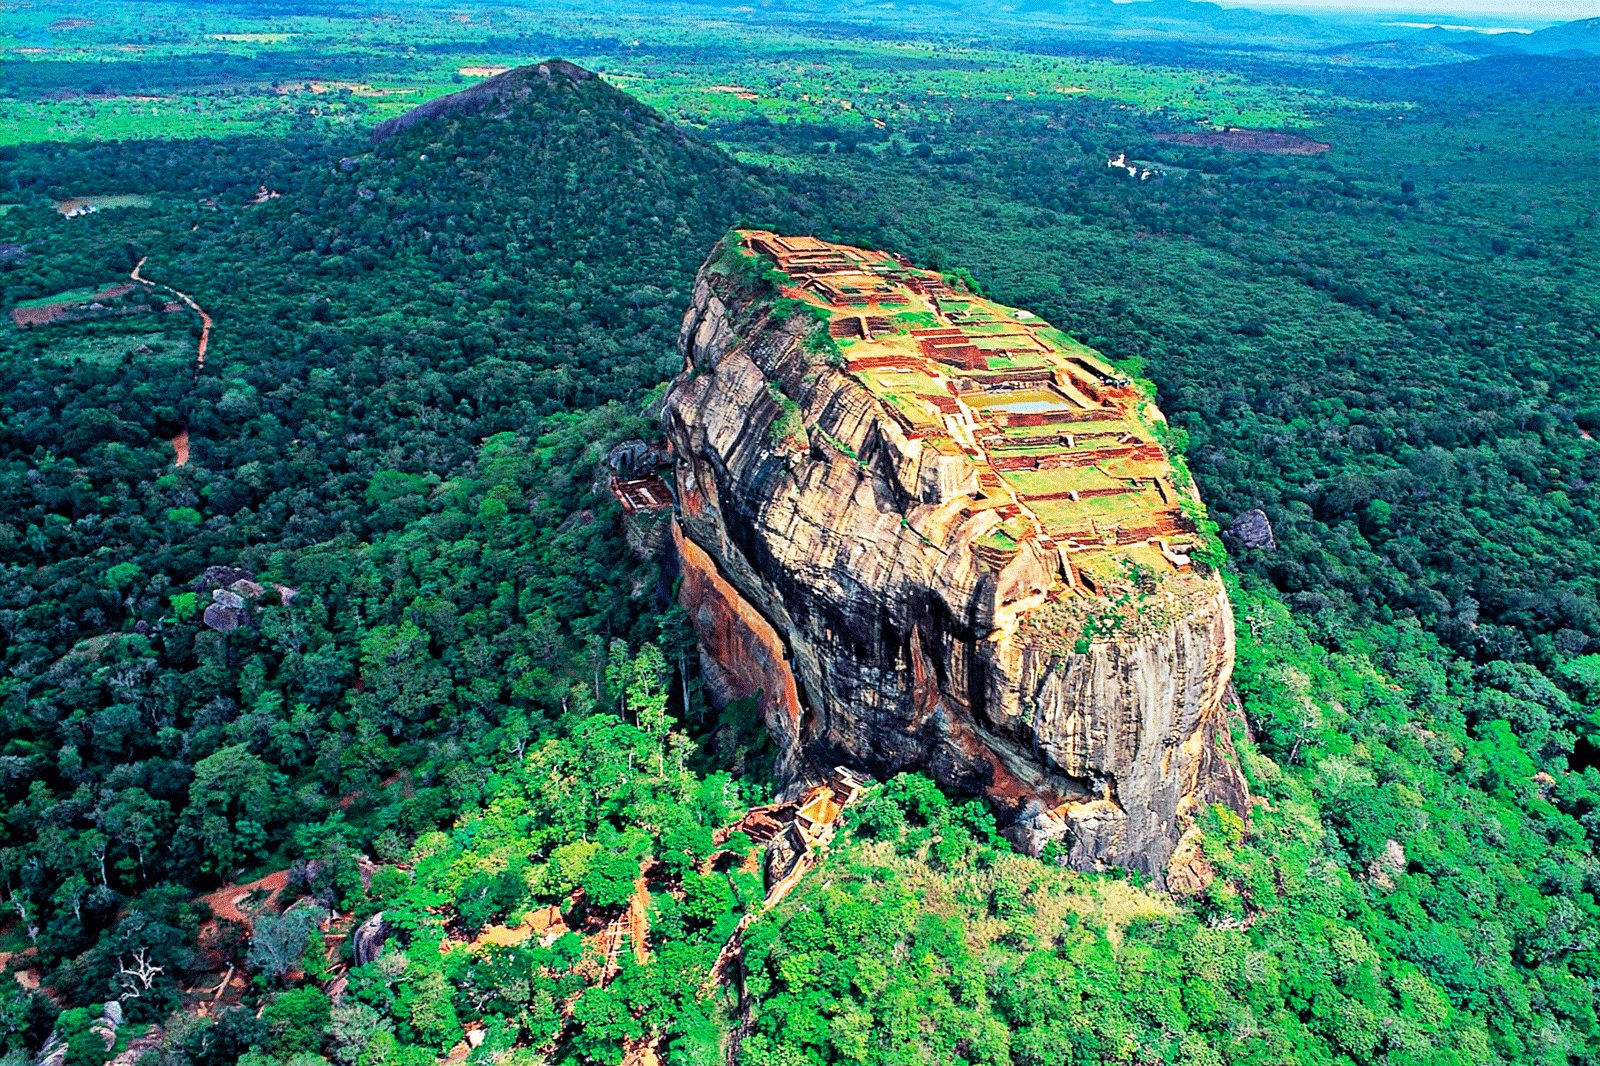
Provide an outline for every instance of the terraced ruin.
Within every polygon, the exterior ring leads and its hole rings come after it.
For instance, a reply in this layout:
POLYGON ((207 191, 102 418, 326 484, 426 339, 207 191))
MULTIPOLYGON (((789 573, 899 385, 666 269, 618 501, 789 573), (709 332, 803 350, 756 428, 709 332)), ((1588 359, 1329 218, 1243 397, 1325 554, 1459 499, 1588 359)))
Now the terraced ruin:
POLYGON ((1007 308, 887 252, 858 249, 821 240, 752 230, 741 234, 744 249, 767 260, 788 279, 781 292, 826 314, 828 333, 843 356, 845 371, 867 388, 908 437, 947 455, 963 455, 978 472, 979 489, 965 505, 969 514, 987 512, 995 519, 973 543, 979 555, 1001 568, 1029 541, 1059 558, 1066 594, 1099 594, 1135 575, 1190 571, 1194 524, 1182 511, 1186 497, 1157 435, 1163 418, 1130 379, 1089 349, 1026 311, 1007 308))

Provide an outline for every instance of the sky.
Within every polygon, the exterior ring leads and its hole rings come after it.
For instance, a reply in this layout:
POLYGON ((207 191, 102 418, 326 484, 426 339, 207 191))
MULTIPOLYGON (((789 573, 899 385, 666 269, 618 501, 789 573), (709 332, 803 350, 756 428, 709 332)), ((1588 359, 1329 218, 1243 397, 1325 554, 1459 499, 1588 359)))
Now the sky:
POLYGON ((1557 22, 1600 16, 1600 0, 1253 0, 1220 0, 1227 6, 1245 6, 1261 9, 1335 10, 1370 12, 1396 12, 1408 14, 1425 14, 1444 22, 1460 22, 1465 17, 1487 15, 1514 22, 1523 19, 1536 26, 1557 22))

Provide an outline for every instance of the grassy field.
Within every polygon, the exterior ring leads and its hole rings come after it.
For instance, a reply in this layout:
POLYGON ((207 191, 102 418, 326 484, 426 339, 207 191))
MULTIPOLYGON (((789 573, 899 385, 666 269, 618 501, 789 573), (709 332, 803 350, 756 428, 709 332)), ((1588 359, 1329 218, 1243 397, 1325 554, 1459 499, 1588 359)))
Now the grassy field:
POLYGON ((177 316, 159 316, 146 314, 99 321, 51 325, 46 329, 20 330, 7 319, 0 327, 0 343, 9 348, 16 346, 26 353, 32 344, 32 357, 46 365, 67 366, 77 363, 112 365, 131 359, 169 364, 175 374, 192 365, 194 340, 182 327, 186 323, 177 316))
POLYGON ((150 197, 139 194, 111 194, 103 195, 75 196, 55 203, 56 210, 65 215, 71 216, 75 213, 88 213, 102 210, 128 208, 149 208, 153 202, 150 197))
POLYGON ((48 296, 17 301, 14 307, 25 308, 78 303, 90 300, 106 289, 102 286, 86 286, 48 296))
POLYGON ((1140 109, 1162 109, 1180 121, 1242 126, 1309 127, 1330 103, 1315 92, 1220 71, 1083 56, 1030 55, 993 42, 913 28, 840 36, 832 28, 785 27, 784 32, 705 19, 692 8, 666 8, 649 19, 628 11, 504 9, 467 15, 448 8, 417 8, 403 21, 361 4, 329 14, 248 13, 227 6, 196 13, 181 5, 110 3, 84 21, 74 5, 51 2, 9 11, 0 45, 8 61, 9 121, 0 127, 0 146, 76 139, 193 138, 252 132, 280 133, 297 125, 368 125, 471 83, 488 72, 559 55, 589 66, 679 121, 700 125, 760 118, 880 130, 952 117, 963 100, 1036 101, 1084 96, 1140 109))

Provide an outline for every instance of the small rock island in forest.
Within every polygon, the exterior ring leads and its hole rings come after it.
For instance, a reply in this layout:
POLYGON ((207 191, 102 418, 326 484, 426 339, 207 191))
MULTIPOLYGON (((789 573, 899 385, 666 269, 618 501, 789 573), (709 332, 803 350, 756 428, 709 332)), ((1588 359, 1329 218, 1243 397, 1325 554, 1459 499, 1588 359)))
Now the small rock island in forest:
POLYGON ((686 367, 668 395, 664 416, 676 459, 681 594, 701 636, 707 673, 722 699, 756 695, 781 751, 780 774, 796 788, 843 764, 877 775, 923 769, 948 787, 989 797, 1011 838, 1035 854, 1054 847, 1077 867, 1130 866, 1185 887, 1206 878, 1190 832, 1196 814, 1214 802, 1243 813, 1249 797, 1233 756, 1226 695, 1233 663, 1233 629, 1225 588, 1210 564, 1215 543, 1191 479, 1165 446, 1165 420, 1144 389, 1097 354, 1033 315, 984 298, 963 278, 918 268, 894 254, 760 231, 733 232, 701 270, 680 340, 686 367))

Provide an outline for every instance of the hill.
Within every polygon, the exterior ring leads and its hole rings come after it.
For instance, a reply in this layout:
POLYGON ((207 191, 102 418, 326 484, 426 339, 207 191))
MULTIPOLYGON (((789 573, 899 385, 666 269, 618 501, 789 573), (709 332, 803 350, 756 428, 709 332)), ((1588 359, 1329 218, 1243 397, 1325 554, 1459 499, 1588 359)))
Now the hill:
POLYGON ((1519 36, 1505 43, 1521 51, 1540 54, 1571 54, 1600 55, 1600 16, 1570 22, 1540 30, 1526 36, 1519 36))
POLYGON ((474 115, 491 106, 502 106, 501 118, 513 118, 516 103, 537 92, 557 87, 560 80, 580 83, 594 79, 593 73, 564 60, 551 60, 538 65, 514 69, 491 77, 467 89, 433 99, 399 116, 380 123, 373 132, 373 142, 377 144, 420 123, 434 119, 474 115))
POLYGON ((1490 34, 1438 26, 1421 29, 1387 40, 1359 42, 1333 46, 1321 53, 1336 62, 1372 63, 1385 65, 1418 66, 1511 56, 1539 56, 1581 58, 1600 56, 1600 17, 1566 23, 1529 33, 1506 33, 1490 34))

